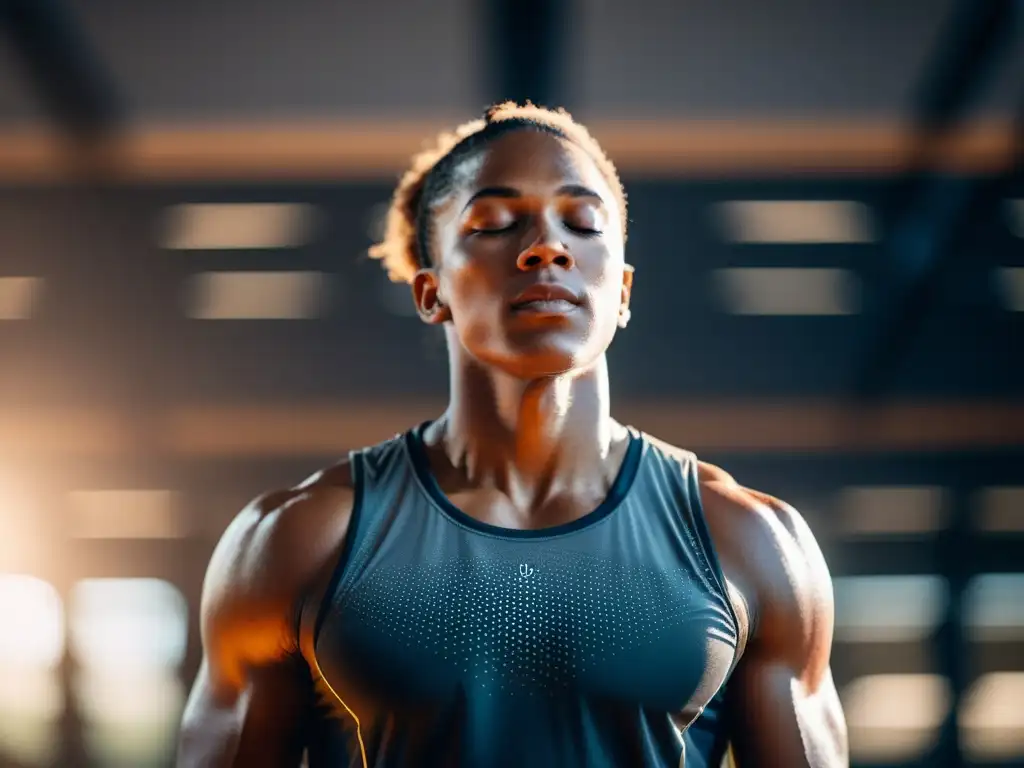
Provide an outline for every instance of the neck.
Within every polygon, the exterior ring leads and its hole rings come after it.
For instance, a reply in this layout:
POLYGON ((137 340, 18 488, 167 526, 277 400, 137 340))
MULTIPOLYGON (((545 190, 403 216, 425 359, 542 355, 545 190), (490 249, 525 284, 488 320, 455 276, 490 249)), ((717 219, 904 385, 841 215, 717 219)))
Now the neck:
POLYGON ((441 423, 446 451, 453 465, 462 467, 473 481, 493 482, 511 491, 513 485, 529 496, 551 490, 556 475, 568 482, 584 482, 607 473, 607 461, 614 442, 622 437, 623 429, 610 418, 610 392, 606 357, 602 356, 586 370, 528 381, 489 368, 470 358, 458 343, 450 343, 450 402, 441 423))

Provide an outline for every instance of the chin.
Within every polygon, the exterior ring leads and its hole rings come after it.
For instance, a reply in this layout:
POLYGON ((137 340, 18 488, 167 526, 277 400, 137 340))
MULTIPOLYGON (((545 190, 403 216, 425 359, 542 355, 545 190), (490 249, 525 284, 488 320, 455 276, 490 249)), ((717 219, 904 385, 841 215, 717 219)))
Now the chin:
POLYGON ((511 375, 525 380, 529 380, 566 375, 589 368, 600 353, 595 354, 593 349, 574 340, 570 343, 565 339, 536 339, 529 343, 518 343, 507 347, 503 354, 497 357, 497 366, 511 375))
POLYGON ((567 375, 583 367, 575 358, 554 355, 544 356, 525 356, 515 361, 509 372, 521 379, 532 380, 557 377, 567 375))
POLYGON ((524 380, 530 380, 564 375, 588 369, 602 356, 608 345, 593 328, 565 327, 497 329, 493 325, 489 328, 463 329, 468 332, 457 334, 458 342, 463 351, 484 366, 524 380))

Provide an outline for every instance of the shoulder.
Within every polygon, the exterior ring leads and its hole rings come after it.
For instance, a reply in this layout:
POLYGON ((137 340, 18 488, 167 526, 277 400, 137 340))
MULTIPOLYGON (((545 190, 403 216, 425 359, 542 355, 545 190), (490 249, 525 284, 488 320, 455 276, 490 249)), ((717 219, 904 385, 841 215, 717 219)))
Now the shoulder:
POLYGON ((751 641, 763 648, 772 648, 776 655, 794 656, 794 660, 805 660, 813 647, 830 646, 833 620, 833 600, 831 579, 827 565, 814 535, 802 515, 791 505, 766 493, 746 487, 721 468, 700 462, 698 473, 704 511, 713 539, 728 570, 741 585, 754 613, 751 641))
POLYGON ((776 646, 788 653, 805 655, 809 645, 831 644, 833 602, 831 577, 816 538, 801 514, 790 504, 769 494, 747 487, 721 467, 697 460, 693 453, 653 438, 647 438, 664 454, 677 460, 694 462, 705 520, 717 555, 729 585, 742 599, 741 610, 747 631, 747 644, 776 646))
POLYGON ((688 465, 695 474, 705 515, 716 548, 725 547, 727 552, 740 542, 746 547, 784 540, 787 532, 793 536, 802 537, 810 533, 798 512, 786 503, 769 495, 744 486, 723 468, 698 460, 694 453, 646 435, 645 439, 660 451, 662 455, 679 464, 680 468, 688 465))
POLYGON ((303 597, 333 565, 347 532, 353 508, 354 488, 352 468, 347 460, 319 472, 294 487, 265 493, 254 499, 239 512, 223 534, 212 555, 204 583, 201 609, 204 641, 218 637, 218 643, 249 649, 246 654, 263 658, 296 649, 295 616, 303 597))

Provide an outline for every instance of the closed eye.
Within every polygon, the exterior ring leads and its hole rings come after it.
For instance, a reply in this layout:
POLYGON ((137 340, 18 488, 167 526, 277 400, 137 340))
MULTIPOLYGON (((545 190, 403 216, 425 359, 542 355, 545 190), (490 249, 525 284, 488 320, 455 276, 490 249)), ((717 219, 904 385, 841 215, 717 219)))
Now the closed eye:
MULTIPOLYGON (((509 224, 501 227, 496 226, 490 227, 476 227, 469 230, 469 234, 476 236, 497 236, 510 233, 519 228, 521 221, 514 221, 509 224)), ((564 226, 572 232, 583 237, 595 237, 603 234, 602 230, 582 226, 564 221, 564 226)))
POLYGON ((584 227, 567 223, 565 226, 571 231, 585 237, 593 237, 601 235, 602 231, 600 230, 584 227))
POLYGON ((494 236, 509 233, 518 227, 519 223, 518 221, 513 221, 513 222, 503 227, 490 227, 472 228, 469 234, 481 236, 494 236))

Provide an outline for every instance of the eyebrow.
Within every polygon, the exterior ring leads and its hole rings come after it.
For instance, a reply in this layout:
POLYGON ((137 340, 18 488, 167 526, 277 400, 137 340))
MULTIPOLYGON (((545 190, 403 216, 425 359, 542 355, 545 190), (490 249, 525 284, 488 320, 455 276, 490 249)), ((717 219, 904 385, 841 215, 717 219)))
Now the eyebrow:
POLYGON ((483 188, 479 190, 470 197, 465 207, 467 208, 480 199, 488 197, 494 197, 510 199, 514 198, 518 198, 522 196, 520 192, 510 187, 493 186, 483 188))
MULTIPOLYGON (((492 186, 480 189, 470 197, 465 207, 466 209, 481 198, 492 197, 511 199, 519 198, 523 195, 515 188, 500 186, 492 186)), ((568 184, 562 186, 556 191, 556 195, 578 198, 589 197, 595 198, 603 203, 602 199, 597 192, 585 186, 577 184, 568 184)))
POLYGON ((562 196, 567 196, 576 198, 587 197, 591 197, 595 198, 599 201, 603 202, 601 196, 595 191, 585 186, 577 184, 571 184, 560 187, 555 194, 562 196))

